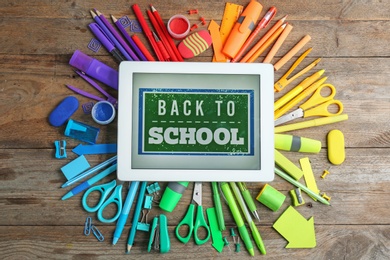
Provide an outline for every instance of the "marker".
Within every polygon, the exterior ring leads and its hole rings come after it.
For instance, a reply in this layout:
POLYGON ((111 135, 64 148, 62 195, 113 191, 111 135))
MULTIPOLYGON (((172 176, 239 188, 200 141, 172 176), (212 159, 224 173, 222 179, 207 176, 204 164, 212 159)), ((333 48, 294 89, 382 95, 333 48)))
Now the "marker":
POLYGON ((221 184, 221 188, 231 212, 235 221, 240 234, 240 236, 244 243, 251 256, 254 256, 254 251, 252 243, 250 237, 243 220, 236 203, 233 196, 232 192, 227 182, 222 182, 221 184))

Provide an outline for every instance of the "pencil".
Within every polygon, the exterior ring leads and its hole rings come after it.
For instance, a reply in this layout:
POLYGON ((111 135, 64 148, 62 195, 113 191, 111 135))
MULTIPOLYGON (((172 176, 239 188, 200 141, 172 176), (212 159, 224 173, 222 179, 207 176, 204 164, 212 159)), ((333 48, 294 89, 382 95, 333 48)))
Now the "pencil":
POLYGON ((278 70, 286 63, 301 49, 302 49, 305 44, 311 40, 311 38, 309 35, 305 35, 292 49, 281 58, 278 62, 274 64, 274 68, 276 72, 278 70))
POLYGON ((293 28, 293 26, 289 24, 287 24, 287 25, 283 31, 280 36, 271 49, 263 61, 263 63, 271 63, 272 60, 275 55, 282 45, 293 28))
POLYGON ((247 62, 253 62, 269 47, 280 35, 283 31, 287 24, 283 24, 285 25, 280 26, 262 45, 254 54, 254 55, 249 58, 247 62))
POLYGON ((241 63, 246 62, 247 62, 249 58, 253 56, 253 55, 269 37, 271 37, 274 32, 282 25, 287 17, 287 15, 281 19, 276 22, 267 32, 249 51, 248 52, 240 61, 241 63))
POLYGON ((147 49, 140 39, 136 34, 134 34, 130 37, 134 40, 135 43, 144 55, 148 61, 155 61, 155 60, 151 54, 147 49))

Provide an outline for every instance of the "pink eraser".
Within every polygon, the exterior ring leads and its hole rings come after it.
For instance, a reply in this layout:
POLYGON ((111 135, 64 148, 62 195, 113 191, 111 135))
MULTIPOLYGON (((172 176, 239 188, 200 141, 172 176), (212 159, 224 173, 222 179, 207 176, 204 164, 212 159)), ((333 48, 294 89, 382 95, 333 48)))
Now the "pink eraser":
POLYGON ((211 46, 212 42, 211 36, 207 30, 202 30, 191 34, 184 39, 178 46, 178 50, 184 59, 185 58, 191 58, 196 56, 200 54, 205 51, 211 46))

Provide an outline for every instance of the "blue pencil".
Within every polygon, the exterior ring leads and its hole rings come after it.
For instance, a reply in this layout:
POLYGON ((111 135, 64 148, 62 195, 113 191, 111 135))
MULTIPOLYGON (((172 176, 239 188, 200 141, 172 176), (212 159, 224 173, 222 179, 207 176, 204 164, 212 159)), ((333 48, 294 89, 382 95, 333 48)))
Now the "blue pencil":
POLYGON ((95 183, 99 181, 113 172, 116 171, 117 167, 117 164, 115 163, 106 169, 95 176, 88 180, 83 182, 71 190, 62 197, 62 200, 65 200, 85 190, 90 187, 95 183))
POLYGON ((131 208, 134 201, 135 195, 138 188, 140 182, 138 181, 132 181, 130 187, 120 215, 116 225, 116 228, 114 232, 113 241, 113 245, 115 245, 119 239, 121 235, 125 225, 131 208))

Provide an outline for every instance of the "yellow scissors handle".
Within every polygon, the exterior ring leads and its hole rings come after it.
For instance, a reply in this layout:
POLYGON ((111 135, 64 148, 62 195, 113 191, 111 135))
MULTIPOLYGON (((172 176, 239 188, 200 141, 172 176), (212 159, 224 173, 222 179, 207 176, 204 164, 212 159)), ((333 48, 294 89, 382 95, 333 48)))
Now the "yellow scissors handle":
POLYGON ((309 99, 299 107, 303 109, 303 110, 307 110, 318 105, 334 98, 336 91, 335 87, 331 84, 324 84, 320 86, 317 89, 309 99), (326 96, 322 96, 321 93, 321 91, 325 88, 329 88, 330 90, 330 94, 326 96))
POLYGON ((311 109, 305 111, 303 116, 304 118, 312 116, 335 116, 341 114, 343 111, 343 104, 338 100, 334 100, 332 99, 319 105, 318 106, 311 109), (334 113, 329 111, 329 106, 331 106, 332 105, 337 105, 338 107, 338 111, 334 113))

